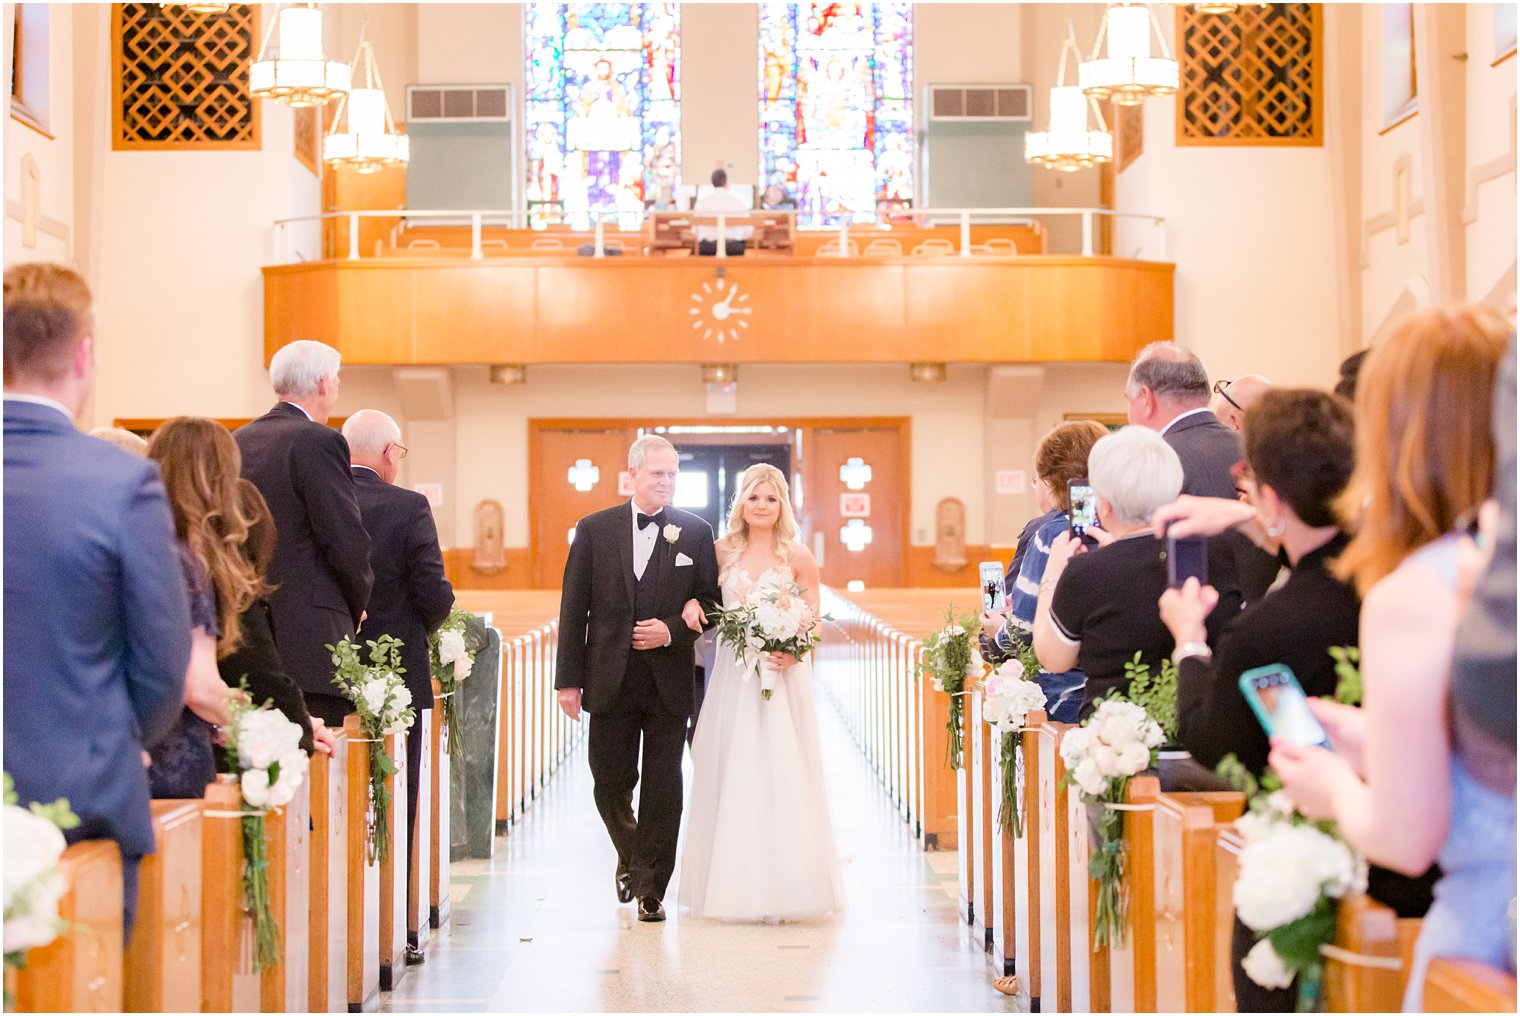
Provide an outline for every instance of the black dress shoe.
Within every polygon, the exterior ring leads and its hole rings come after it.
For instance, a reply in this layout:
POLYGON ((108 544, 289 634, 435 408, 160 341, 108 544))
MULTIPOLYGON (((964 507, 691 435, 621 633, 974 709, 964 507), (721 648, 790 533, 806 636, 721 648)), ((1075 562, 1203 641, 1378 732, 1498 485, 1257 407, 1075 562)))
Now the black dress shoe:
POLYGON ((633 901, 634 897, 631 882, 631 875, 626 865, 621 863, 617 866, 615 882, 618 901, 625 904, 633 901))
POLYGON ((662 922, 666 920, 665 911, 660 900, 652 895, 640 898, 638 906, 638 920, 642 922, 662 922))

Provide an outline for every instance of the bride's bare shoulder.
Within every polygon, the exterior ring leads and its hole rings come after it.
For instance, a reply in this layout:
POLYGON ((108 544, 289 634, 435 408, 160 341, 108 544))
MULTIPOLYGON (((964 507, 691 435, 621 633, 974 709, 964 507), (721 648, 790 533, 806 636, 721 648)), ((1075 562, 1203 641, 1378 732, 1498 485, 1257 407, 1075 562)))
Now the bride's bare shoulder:
POLYGON ((791 548, 790 561, 793 572, 800 576, 806 574, 816 574, 819 569, 816 559, 811 551, 804 543, 794 541, 791 548))
POLYGON ((715 552, 721 558, 732 550, 732 545, 728 536, 725 536, 715 541, 715 552))

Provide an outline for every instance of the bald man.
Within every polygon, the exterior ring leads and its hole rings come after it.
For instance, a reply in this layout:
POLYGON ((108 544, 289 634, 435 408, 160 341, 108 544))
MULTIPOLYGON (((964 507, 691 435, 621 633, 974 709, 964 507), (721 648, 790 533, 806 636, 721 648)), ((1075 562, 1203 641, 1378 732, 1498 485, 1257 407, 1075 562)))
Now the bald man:
MULTIPOLYGON (((355 491, 364 525, 370 536, 370 566, 375 579, 358 640, 375 640, 386 634, 402 640, 401 661, 407 672, 403 675, 418 714, 433 705, 428 637, 447 617, 455 600, 451 585, 446 577, 432 509, 424 495, 395 485, 401 460, 407 455, 398 424, 385 413, 366 408, 349 417, 342 430, 350 451, 355 491)), ((408 859, 412 857, 412 832, 415 822, 422 740, 429 734, 415 723, 407 735, 407 769, 408 859)))
POLYGON ((1232 381, 1221 381, 1215 385, 1209 407, 1221 424, 1239 434, 1245 412, 1267 392, 1272 390, 1273 386, 1264 376, 1252 374, 1243 376, 1232 381))

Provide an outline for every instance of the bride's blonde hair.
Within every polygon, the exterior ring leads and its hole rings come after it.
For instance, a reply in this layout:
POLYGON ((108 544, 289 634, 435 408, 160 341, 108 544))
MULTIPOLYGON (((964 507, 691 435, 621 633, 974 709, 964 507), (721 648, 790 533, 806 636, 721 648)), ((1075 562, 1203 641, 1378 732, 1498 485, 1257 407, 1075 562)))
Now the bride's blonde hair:
POLYGON ((772 484, 780 503, 780 510, 773 530, 776 555, 783 564, 789 563, 798 535, 798 529, 790 500, 787 481, 783 473, 774 466, 762 462, 749 466, 742 475, 739 490, 733 501, 727 525, 727 537, 730 549, 722 565, 721 573, 724 578, 737 566, 749 544, 750 528, 744 516, 744 506, 750 493, 761 483, 772 484))

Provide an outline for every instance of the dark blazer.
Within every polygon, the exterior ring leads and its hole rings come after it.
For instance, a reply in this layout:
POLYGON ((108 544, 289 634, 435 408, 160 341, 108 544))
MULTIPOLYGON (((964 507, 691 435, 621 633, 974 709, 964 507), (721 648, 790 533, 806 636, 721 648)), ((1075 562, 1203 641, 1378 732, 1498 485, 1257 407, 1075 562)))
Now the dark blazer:
POLYGON ((338 431, 312 421, 295 405, 280 402, 269 413, 237 430, 234 435, 242 454, 242 474, 256 485, 268 503, 278 536, 267 579, 275 588, 270 597, 276 642, 287 672, 304 692, 326 695, 340 694, 332 681, 334 669, 326 646, 353 634, 368 601, 372 582, 369 560, 369 538, 363 526, 351 476, 347 443, 338 431))
POLYGON ((187 594, 176 547, 173 522, 157 465, 76 431, 64 414, 45 406, 9 401, 4 405, 4 763, 22 803, 66 797, 82 824, 67 833, 68 839, 109 838, 118 842, 125 858, 154 852, 147 776, 141 750, 163 736, 181 712, 191 633, 187 594))
POLYGON ((1243 456, 1239 435, 1222 425, 1211 412, 1203 411, 1179 420, 1162 436, 1178 455, 1184 474, 1182 494, 1235 499, 1237 494, 1232 468, 1243 456))
MULTIPOLYGON (((231 687, 237 687, 244 679, 254 704, 267 702, 302 729, 301 748, 309 754, 314 750, 310 718, 301 690, 287 674, 278 653, 271 622, 271 609, 265 599, 258 599, 244 611, 240 619, 242 635, 240 645, 234 652, 219 660, 219 670, 223 681, 231 687)), ((218 764, 220 770, 222 753, 218 752, 218 764)))
MULTIPOLYGON (((628 501, 579 520, 564 571, 555 689, 582 688, 584 709, 592 714, 613 708, 629 662, 635 618, 635 574, 633 568, 633 513, 628 501)), ((679 616, 686 601, 694 597, 706 604, 721 602, 712 528, 703 519, 674 507, 667 507, 667 523, 682 530, 673 546, 659 535, 647 567, 658 568, 658 617, 670 629, 671 644, 660 649, 640 650, 653 671, 662 705, 674 715, 689 716, 693 705, 694 645, 697 636, 679 616), (694 563, 677 567, 676 560, 682 553, 694 563)))
POLYGON ((402 664, 406 669, 405 680, 418 713, 432 704, 428 635, 446 619, 454 603, 454 593, 445 573, 435 522, 426 496, 384 481, 371 469, 355 466, 351 469, 363 521, 371 539, 370 562, 375 580, 367 607, 368 615, 360 630, 361 643, 388 634, 403 641, 402 664))

